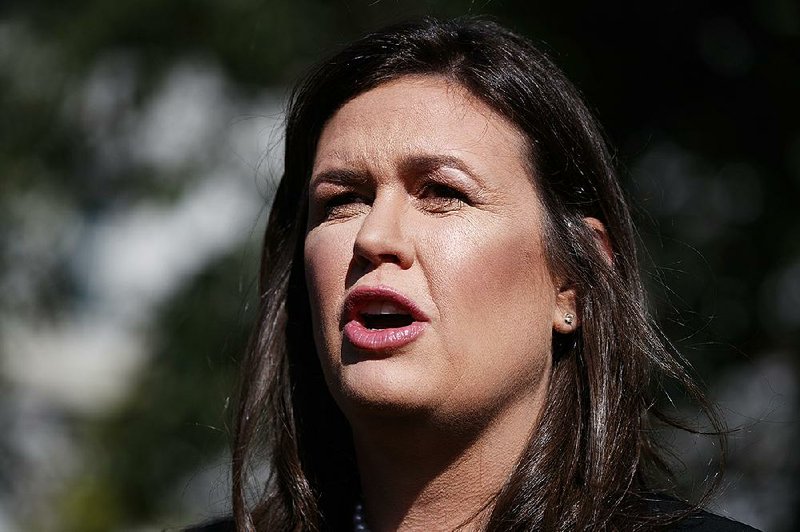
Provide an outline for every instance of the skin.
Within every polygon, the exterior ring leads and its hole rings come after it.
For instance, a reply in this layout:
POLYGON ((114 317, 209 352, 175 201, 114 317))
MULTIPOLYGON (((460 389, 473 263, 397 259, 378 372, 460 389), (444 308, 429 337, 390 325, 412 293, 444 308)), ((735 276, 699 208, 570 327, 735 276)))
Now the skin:
POLYGON ((524 138, 514 126, 459 86, 437 77, 406 77, 382 85, 349 101, 327 122, 318 144, 309 191, 309 213, 304 253, 315 340, 329 389, 352 426, 368 521, 373 530, 432 530, 458 527, 479 528, 494 495, 503 485, 529 438, 545 400, 551 367, 553 331, 567 332, 578 325, 564 323, 564 313, 575 313, 574 293, 549 271, 542 241, 544 212, 533 182, 524 138), (409 345, 376 354, 357 350, 342 335, 344 299, 353 287, 387 285, 409 298, 431 319, 424 333, 409 345))

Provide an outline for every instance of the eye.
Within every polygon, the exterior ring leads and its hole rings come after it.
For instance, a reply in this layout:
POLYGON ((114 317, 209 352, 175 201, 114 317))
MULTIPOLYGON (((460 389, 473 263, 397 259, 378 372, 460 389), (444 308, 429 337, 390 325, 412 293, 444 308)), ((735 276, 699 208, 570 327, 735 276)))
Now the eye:
POLYGON ((418 196, 425 206, 425 208, 434 212, 447 212, 458 209, 469 204, 468 196, 452 186, 438 182, 429 182, 420 191, 418 196))
POLYGON ((325 219, 336 219, 343 218, 360 213, 366 205, 366 200, 355 192, 344 192, 334 195, 328 198, 323 202, 325 219))

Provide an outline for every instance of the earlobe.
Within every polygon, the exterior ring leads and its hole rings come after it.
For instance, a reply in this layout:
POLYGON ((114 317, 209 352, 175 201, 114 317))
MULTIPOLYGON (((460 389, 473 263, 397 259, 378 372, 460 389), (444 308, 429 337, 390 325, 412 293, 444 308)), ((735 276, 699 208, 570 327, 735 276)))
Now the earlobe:
POLYGON ((556 304, 554 308, 553 323, 553 328, 557 333, 564 334, 568 334, 573 332, 578 328, 580 320, 577 314, 576 305, 576 292, 574 287, 562 287, 558 292, 556 296, 556 304))

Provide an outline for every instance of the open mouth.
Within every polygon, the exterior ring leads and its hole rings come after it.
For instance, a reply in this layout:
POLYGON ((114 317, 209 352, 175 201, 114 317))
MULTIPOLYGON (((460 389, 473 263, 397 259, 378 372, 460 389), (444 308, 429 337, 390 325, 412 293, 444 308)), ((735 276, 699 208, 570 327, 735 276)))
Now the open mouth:
POLYGON ((415 321, 409 313, 389 302, 372 302, 359 312, 359 318, 367 329, 374 330, 405 327, 410 325, 415 321))
POLYGON ((355 347, 366 351, 385 352, 402 347, 412 342, 423 333, 429 324, 429 319, 412 301, 393 289, 385 286, 355 288, 346 299, 344 312, 345 320, 343 332, 348 341, 355 347))

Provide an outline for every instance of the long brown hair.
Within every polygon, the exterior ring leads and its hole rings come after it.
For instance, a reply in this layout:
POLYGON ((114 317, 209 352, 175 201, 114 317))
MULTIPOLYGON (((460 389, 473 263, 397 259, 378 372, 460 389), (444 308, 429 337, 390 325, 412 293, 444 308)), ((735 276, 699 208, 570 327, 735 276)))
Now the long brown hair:
POLYGON ((581 327, 572 336, 553 335, 553 367, 548 399, 537 428, 509 480, 493 501, 487 530, 524 530, 645 529, 659 524, 646 500, 653 493, 655 476, 669 471, 653 439, 654 396, 662 376, 675 380, 704 406, 702 396, 689 378, 679 357, 650 317, 638 269, 634 228, 603 134, 578 93, 553 63, 527 40, 494 23, 477 19, 446 21, 427 19, 374 32, 351 44, 309 73, 290 98, 286 126, 285 173, 274 199, 264 241, 260 279, 260 310, 257 327, 243 366, 234 450, 233 497, 235 519, 240 530, 314 530, 347 528, 359 488, 349 428, 325 386, 312 337, 302 257, 307 205, 307 186, 321 128, 346 101, 385 82, 407 75, 436 75, 459 84, 511 122, 528 139, 530 162, 547 215, 545 242, 552 271, 571 281, 577 292, 581 327), (585 217, 597 217, 605 226, 614 257, 609 263, 585 217), (269 473, 266 486, 251 486, 252 471, 265 464, 269 473))

